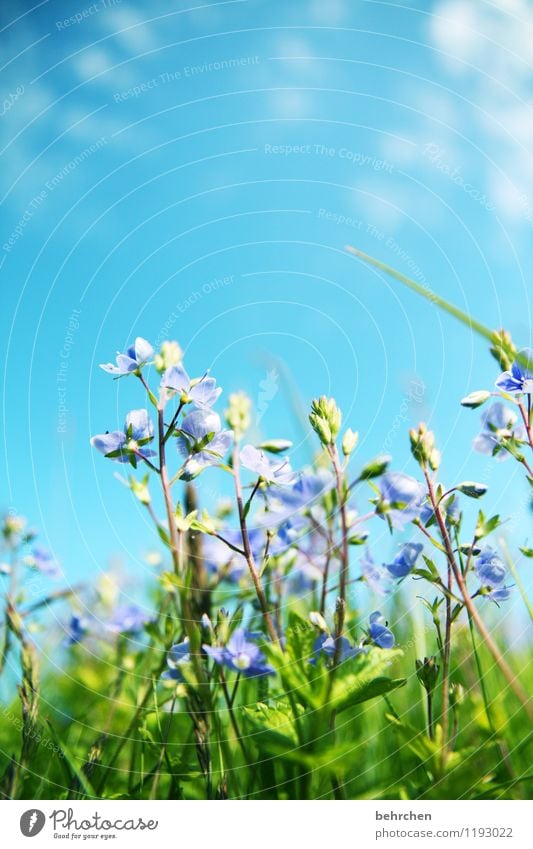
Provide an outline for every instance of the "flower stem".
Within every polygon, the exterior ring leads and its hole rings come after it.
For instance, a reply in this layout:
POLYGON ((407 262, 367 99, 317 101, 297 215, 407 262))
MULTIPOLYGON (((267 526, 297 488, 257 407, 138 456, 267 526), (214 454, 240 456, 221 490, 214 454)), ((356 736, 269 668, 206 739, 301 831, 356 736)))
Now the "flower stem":
POLYGON ((528 411, 526 412, 523 402, 521 400, 517 402, 523 420, 527 435, 530 448, 533 450, 533 431, 531 423, 531 396, 528 395, 528 411))
POLYGON ((434 510, 446 550, 449 563, 468 612, 471 616, 479 632, 503 675, 530 718, 533 717, 533 711, 530 706, 530 698, 511 669, 495 642, 492 638, 471 598, 463 576, 456 562, 451 544, 442 515, 439 509, 434 510))
POLYGON ((428 735, 430 739, 433 739, 433 695, 432 691, 427 690, 427 715, 428 735))
POLYGON ((447 559, 447 572, 445 602, 445 629, 443 645, 443 667, 442 690, 442 725, 443 761, 446 757, 447 745, 449 702, 449 674, 451 643, 451 602, 452 580, 452 562, 455 563, 453 551, 446 526, 440 508, 440 504, 436 499, 433 483, 427 469, 424 464, 423 470, 432 507, 440 529, 442 539, 446 549, 447 559))
POLYGON ((243 504, 242 489, 240 478, 240 472, 238 442, 235 442, 233 452, 233 474, 235 490, 243 547, 245 556, 262 612, 267 630, 272 642, 279 643, 279 638, 274 626, 272 618, 269 611, 265 594, 259 577, 250 545, 243 504))
POLYGON ((160 476, 168 522, 171 547, 171 553, 176 574, 178 576, 180 569, 180 562, 177 529, 174 516, 174 509, 170 490, 170 486, 166 462, 166 451, 164 417, 164 411, 161 406, 158 410, 159 461, 160 476))
POLYGON ((222 667, 220 670, 220 681, 230 720, 232 727, 246 763, 248 763, 248 756, 237 721, 233 705, 233 699, 236 693, 234 692, 232 697, 230 695, 222 667))
POLYGON ((348 579, 349 562, 348 541, 348 527, 346 511, 346 499, 345 499, 343 475, 341 470, 337 448, 334 444, 333 446, 329 446, 329 452, 335 475, 337 496, 341 522, 342 539, 341 554, 341 566, 339 595, 342 601, 345 602, 346 596, 346 587, 348 579))

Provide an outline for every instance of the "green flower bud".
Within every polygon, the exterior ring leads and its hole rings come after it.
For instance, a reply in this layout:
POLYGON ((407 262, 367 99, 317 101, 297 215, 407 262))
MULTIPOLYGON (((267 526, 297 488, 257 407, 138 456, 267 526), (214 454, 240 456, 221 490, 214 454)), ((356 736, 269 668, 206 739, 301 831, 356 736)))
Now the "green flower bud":
POLYGON ((461 400, 461 405, 470 409, 474 409, 482 405, 491 397, 491 393, 486 390, 480 390, 472 392, 461 400))
POLYGON ((229 427, 233 430, 235 438, 238 442, 242 438, 250 426, 251 420, 250 421, 251 399, 243 392, 232 393, 229 397, 229 405, 224 413, 225 419, 229 427))
POLYGON ((333 444, 340 429, 342 419, 342 415, 334 399, 323 396, 312 401, 311 412, 309 419, 310 423, 324 445, 329 445, 333 444))
POLYGON ((230 617, 228 611, 221 607, 217 614, 216 628, 216 632, 218 640, 221 645, 225 645, 229 637, 229 633, 230 617))
POLYGON ((349 456, 354 450, 357 444, 359 436, 358 432, 355 432, 349 428, 348 428, 344 435, 342 442, 342 451, 345 456, 349 456))
POLYGON ((182 349, 176 341, 164 341, 161 346, 160 352, 155 355, 154 359, 155 367, 159 373, 163 373, 166 369, 178 364, 182 361, 183 355, 182 349))
POLYGON ((311 425, 317 434, 320 440, 323 445, 330 445, 333 441, 331 430, 326 420, 314 413, 309 414, 309 420, 311 425))
POLYGON ((441 461, 441 452, 437 449, 433 449, 428 458, 428 460, 430 467, 433 471, 437 471, 440 465, 441 461))
POLYGON ((262 450, 273 454, 277 454, 282 453, 288 450, 292 447, 293 443, 291 441, 283 439, 272 439, 261 443, 257 447, 262 450))
POLYGON ((335 635, 340 636, 343 632, 345 616, 346 612, 346 604, 344 600, 339 597, 336 601, 336 605, 334 617, 335 635))
POLYGON ((185 515, 181 504, 178 502, 175 512, 175 523, 178 530, 182 532, 188 531, 196 520, 198 512, 196 509, 185 515))
MULTIPOLYGON (((409 434, 411 446, 411 451, 413 456, 422 467, 430 462, 430 458, 435 450, 435 440, 433 432, 428 430, 426 424, 422 422, 419 424, 417 429, 410 429, 409 434)), ((437 452, 434 457, 438 467, 440 460, 440 456, 437 452)))
POLYGON ((464 688, 461 684, 457 683, 452 683, 449 690, 450 706, 454 709, 459 706, 464 702, 465 692, 464 688))
POLYGON ((440 668, 437 664, 435 655, 430 657, 426 657, 422 660, 416 660, 415 663, 417 677, 424 688, 429 694, 433 692, 438 678, 440 668))
POLYGON ((27 520, 23 517, 12 513, 5 515, 3 523, 2 533, 7 543, 15 546, 20 541, 20 537, 23 533, 27 524, 27 520))
POLYGON ((469 497, 476 499, 481 497, 486 494, 488 488, 485 484, 469 481, 465 481, 456 486, 456 490, 461 493, 469 497))
POLYGON ((493 333, 493 344, 490 349, 491 354, 499 364, 503 371, 509 370, 516 356, 517 350, 512 341, 511 335, 505 329, 501 329, 493 333))
POLYGON ((325 620, 321 613, 316 611, 309 612, 309 619, 312 625, 319 629, 322 633, 328 633, 329 631, 325 620))

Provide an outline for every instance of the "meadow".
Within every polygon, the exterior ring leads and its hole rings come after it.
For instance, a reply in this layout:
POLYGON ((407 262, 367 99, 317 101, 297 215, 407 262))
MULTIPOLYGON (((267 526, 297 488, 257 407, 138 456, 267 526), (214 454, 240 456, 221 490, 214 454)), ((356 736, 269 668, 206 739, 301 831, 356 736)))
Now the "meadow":
MULTIPOLYGON (((139 407, 124 411, 124 429, 86 436, 117 479, 118 496, 110 510, 127 509, 127 498, 136 499, 148 515, 164 557, 146 605, 123 604, 100 582, 82 596, 74 587, 47 589, 59 566, 23 517, 7 513, 2 526, 3 605, 0 661, 5 696, 0 727, 0 788, 5 799, 520 799, 532 797, 531 693, 533 689, 530 640, 512 640, 498 622, 503 608, 518 599, 524 622, 533 615, 521 572, 533 552, 520 537, 521 563, 518 568, 500 532, 506 517, 491 514, 488 485, 471 480, 441 481, 439 436, 421 422, 398 441, 398 456, 360 457, 356 422, 346 421, 333 397, 320 396, 309 402, 309 426, 314 432, 316 451, 313 467, 292 469, 289 442, 277 434, 256 445, 247 441, 252 401, 242 392, 225 398, 211 373, 189 376, 178 342, 166 341, 158 351, 140 336, 113 362, 103 363, 101 379, 137 381, 139 407), (233 495, 206 509, 201 492, 214 467, 225 474, 233 495), (372 554, 372 530, 378 522, 399 538, 395 556, 385 564, 372 554), (59 606, 64 611, 60 653, 54 662, 39 656, 43 636, 58 623, 48 615, 59 606), (402 472, 402 450, 411 452, 419 470, 416 478, 402 472), (373 606, 361 605, 362 584, 370 590, 373 606), (416 656, 420 641, 429 647, 427 657, 416 656), (463 510, 476 501, 475 521, 463 510)), ((477 388, 458 401, 481 419, 474 447, 493 462, 519 463, 527 485, 533 486, 532 451, 533 352, 516 344, 504 330, 490 330, 402 274, 358 254, 485 338, 494 363, 494 386, 477 388)))

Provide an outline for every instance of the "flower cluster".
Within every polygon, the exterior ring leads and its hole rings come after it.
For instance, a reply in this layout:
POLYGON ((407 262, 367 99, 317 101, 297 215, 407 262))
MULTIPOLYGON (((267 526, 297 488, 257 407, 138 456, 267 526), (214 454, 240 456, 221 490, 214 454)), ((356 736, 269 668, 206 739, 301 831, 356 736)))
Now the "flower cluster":
MULTIPOLYGON (((172 644, 156 623, 133 605, 117 606, 106 618, 104 629, 108 635, 133 635, 145 630, 165 648, 166 668, 160 678, 175 685, 173 699, 187 697, 196 681, 195 702, 205 686, 222 695, 230 712, 242 679, 284 681, 292 664, 297 664, 312 688, 313 677, 345 675, 401 654, 395 633, 380 610, 371 611, 364 628, 359 622, 360 590, 390 600, 401 584, 408 591, 410 581, 426 582, 429 598, 421 597, 435 627, 435 654, 417 663, 416 674, 429 699, 428 735, 433 736, 432 701, 439 676, 443 675, 442 733, 446 737, 447 706, 456 711, 461 683, 450 679, 450 655, 456 620, 469 617, 486 636, 476 605, 484 598, 498 604, 511 597, 506 568, 496 551, 479 543, 499 526, 499 517, 487 517, 479 510, 476 527, 465 538, 463 500, 483 498, 487 485, 467 480, 446 487, 438 477, 442 460, 434 433, 423 422, 409 430, 411 454, 419 473, 413 475, 390 468, 391 456, 380 456, 357 466, 359 434, 349 427, 342 434, 343 416, 335 400, 325 396, 312 400, 309 421, 318 439, 318 454, 311 468, 294 469, 288 454, 292 442, 280 438, 250 441, 251 401, 242 393, 231 394, 223 421, 215 408, 223 391, 207 370, 192 378, 184 365, 180 345, 166 341, 158 353, 140 336, 106 371, 117 376, 134 375, 146 397, 146 407, 128 412, 123 429, 94 436, 90 443, 109 460, 143 467, 144 476, 126 482, 137 500, 148 509, 159 536, 168 549, 172 568, 160 575, 164 607, 172 606, 178 614, 172 644), (218 469, 235 496, 207 506, 196 489, 196 479, 209 469, 218 469), (385 522, 392 535, 403 534, 400 545, 374 558, 381 541, 369 542, 374 518, 385 522), (313 607, 306 624, 315 631, 311 642, 295 639, 294 609, 303 610, 313 607), (153 371, 157 374, 157 388, 149 388, 153 371), (220 606, 221 601, 231 605, 233 613, 220 606), (354 563, 359 562, 361 573, 354 575, 354 563)), ((521 400, 532 393, 533 379, 523 352, 496 382, 501 397, 482 416, 483 429, 473 442, 476 450, 502 458, 512 455, 527 466, 521 450, 531 435, 530 407, 521 400)), ((91 618, 74 614, 66 632, 72 645, 97 631, 91 618)), ((478 407, 495 393, 479 391, 462 400, 465 406, 478 407)), ((380 678, 370 693, 389 686, 387 678, 380 678)))

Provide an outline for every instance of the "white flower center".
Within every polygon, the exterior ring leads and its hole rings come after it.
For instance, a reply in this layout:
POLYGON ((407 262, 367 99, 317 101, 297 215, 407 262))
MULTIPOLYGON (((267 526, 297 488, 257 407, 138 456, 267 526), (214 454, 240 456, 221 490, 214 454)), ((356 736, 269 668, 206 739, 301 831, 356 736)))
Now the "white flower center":
POLYGON ((251 661, 249 656, 245 653, 241 653, 235 657, 234 664, 237 669, 241 670, 245 670, 249 668, 251 661))

